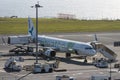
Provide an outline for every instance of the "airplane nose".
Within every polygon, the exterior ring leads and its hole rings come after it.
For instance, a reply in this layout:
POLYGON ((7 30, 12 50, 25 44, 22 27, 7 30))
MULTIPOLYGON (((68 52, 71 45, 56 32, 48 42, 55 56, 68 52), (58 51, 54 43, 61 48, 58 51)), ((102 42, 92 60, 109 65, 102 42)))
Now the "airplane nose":
POLYGON ((95 50, 93 50, 89 53, 93 56, 97 53, 95 50))

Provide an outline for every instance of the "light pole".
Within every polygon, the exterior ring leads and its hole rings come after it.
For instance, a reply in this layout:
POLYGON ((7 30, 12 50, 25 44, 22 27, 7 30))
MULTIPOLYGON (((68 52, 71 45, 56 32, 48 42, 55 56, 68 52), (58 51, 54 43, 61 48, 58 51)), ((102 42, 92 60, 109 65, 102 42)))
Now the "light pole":
POLYGON ((36 9, 36 37, 35 41, 36 45, 36 63, 38 63, 38 8, 43 7, 39 5, 39 1, 36 5, 35 3, 35 6, 31 6, 32 8, 35 7, 36 9))

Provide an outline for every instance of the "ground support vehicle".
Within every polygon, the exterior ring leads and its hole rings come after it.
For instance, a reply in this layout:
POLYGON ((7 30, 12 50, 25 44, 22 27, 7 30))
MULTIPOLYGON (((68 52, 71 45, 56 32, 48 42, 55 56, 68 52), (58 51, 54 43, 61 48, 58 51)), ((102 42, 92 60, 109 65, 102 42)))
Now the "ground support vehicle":
POLYGON ((108 64, 107 60, 106 60, 102 58, 100 59, 96 60, 92 63, 97 67, 102 68, 108 68, 108 64))
POLYGON ((11 57, 5 62, 4 69, 7 71, 21 71, 22 70, 22 66, 20 64, 16 64, 19 62, 14 58, 16 57, 11 57))
POLYGON ((33 73, 48 73, 53 72, 53 66, 50 66, 50 64, 47 64, 35 63, 33 69, 33 73))
POLYGON ((110 77, 109 76, 101 75, 93 75, 92 77, 91 75, 91 80, 110 80, 110 77))

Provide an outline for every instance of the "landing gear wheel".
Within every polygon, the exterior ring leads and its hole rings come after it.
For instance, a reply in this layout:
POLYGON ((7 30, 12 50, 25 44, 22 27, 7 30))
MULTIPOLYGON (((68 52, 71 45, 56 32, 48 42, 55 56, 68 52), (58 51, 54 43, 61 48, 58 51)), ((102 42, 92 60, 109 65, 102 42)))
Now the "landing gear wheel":
POLYGON ((71 57, 71 53, 66 53, 66 58, 70 58, 71 57))
POLYGON ((41 73, 45 73, 45 69, 43 69, 42 68, 41 73))
POLYGON ((51 67, 49 70, 50 73, 54 71, 53 70, 51 67))
POLYGON ((84 63, 87 63, 87 59, 86 60, 85 58, 84 63))

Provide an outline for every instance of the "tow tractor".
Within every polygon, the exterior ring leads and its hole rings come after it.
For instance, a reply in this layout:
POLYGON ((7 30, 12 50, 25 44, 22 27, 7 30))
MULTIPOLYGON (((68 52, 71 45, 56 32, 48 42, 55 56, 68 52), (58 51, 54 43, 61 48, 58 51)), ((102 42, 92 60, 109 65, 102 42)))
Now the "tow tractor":
POLYGON ((33 66, 33 70, 32 68, 34 74, 35 73, 49 73, 54 72, 52 71, 56 69, 60 66, 59 65, 60 62, 57 58, 55 62, 54 61, 50 62, 52 61, 48 62, 50 61, 43 63, 35 63, 33 66))
POLYGON ((33 73, 48 73, 53 72, 53 66, 49 65, 51 64, 46 64, 36 63, 34 64, 33 73))

